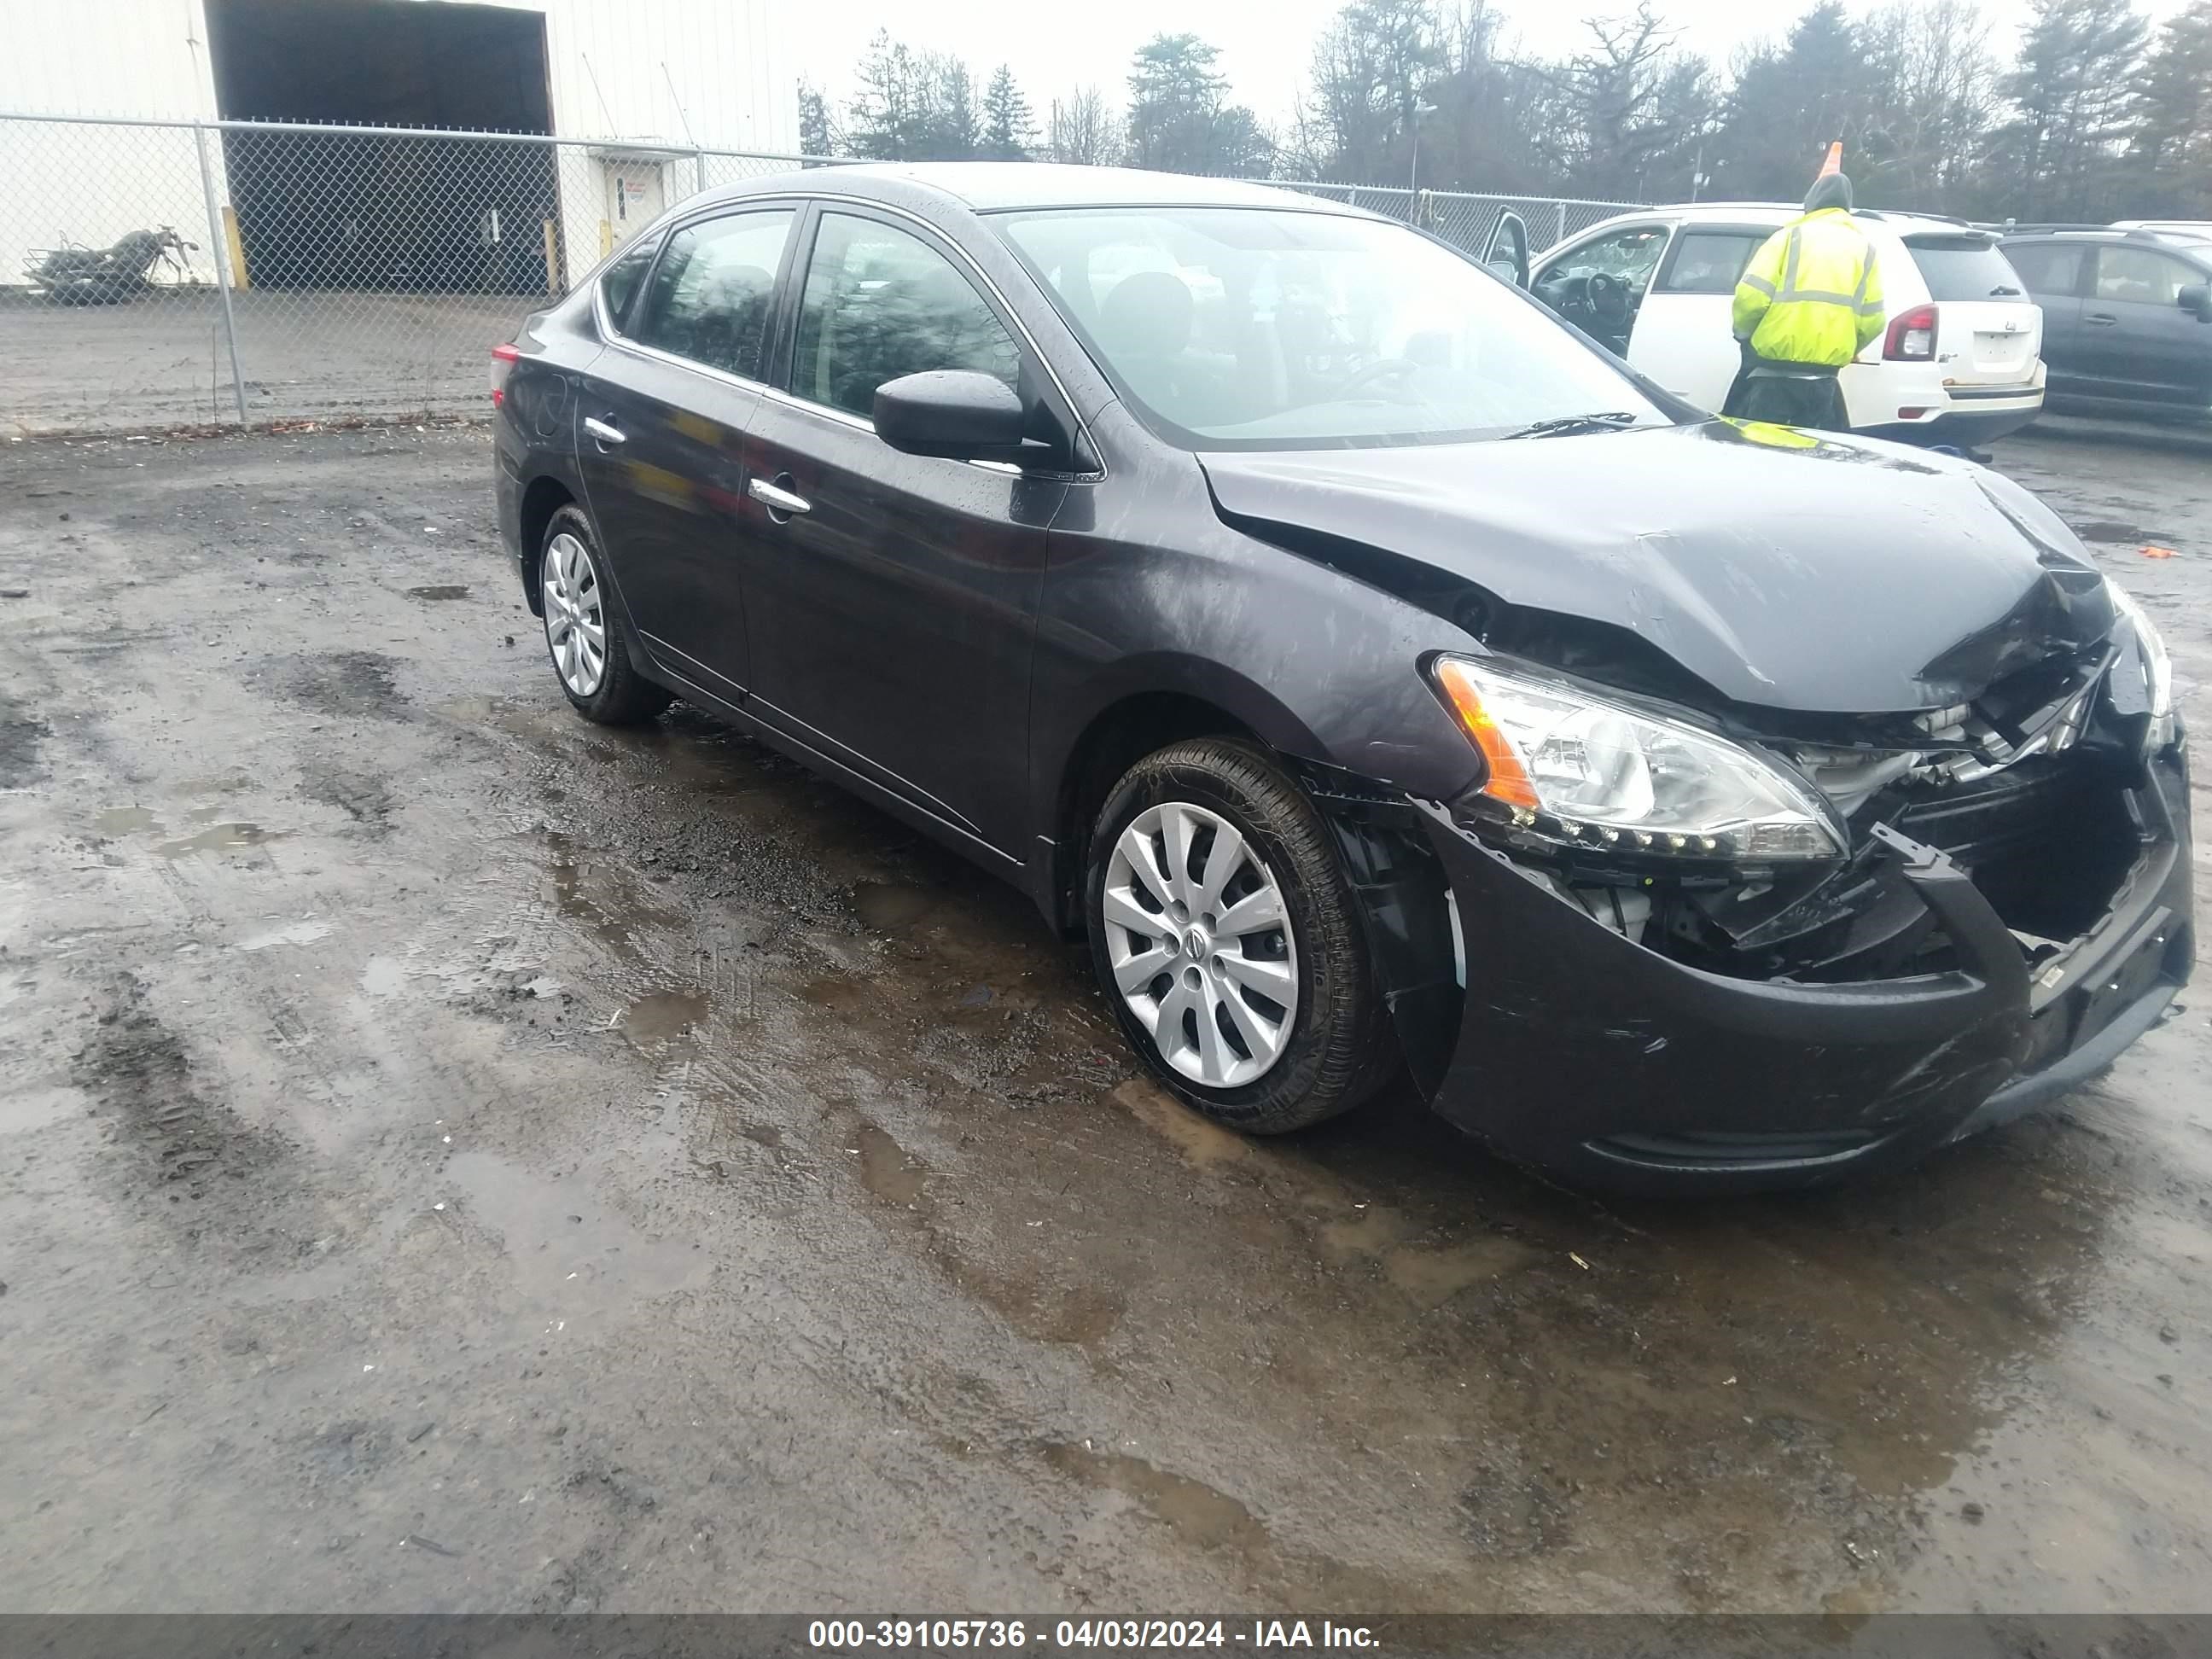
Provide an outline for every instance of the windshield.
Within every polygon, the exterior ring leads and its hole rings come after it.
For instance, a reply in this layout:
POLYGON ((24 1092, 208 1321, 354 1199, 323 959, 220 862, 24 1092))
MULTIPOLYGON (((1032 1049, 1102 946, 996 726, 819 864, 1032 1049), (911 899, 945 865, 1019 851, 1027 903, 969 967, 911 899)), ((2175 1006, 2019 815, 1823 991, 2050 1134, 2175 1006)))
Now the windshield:
POLYGON ((1186 447, 1273 449, 1443 442, 1507 436, 1543 424, 1602 413, 1620 425, 1663 422, 1667 417, 1609 361, 1476 265, 1402 228, 1376 221, 1273 210, 1149 207, 1055 210, 1003 216, 996 222, 1127 399, 1158 432, 1186 447))
POLYGON ((2025 298, 2025 286, 2005 257, 1992 242, 1984 238, 1917 236, 1906 239, 1905 246, 1929 289, 1929 298, 1939 302, 2025 298))

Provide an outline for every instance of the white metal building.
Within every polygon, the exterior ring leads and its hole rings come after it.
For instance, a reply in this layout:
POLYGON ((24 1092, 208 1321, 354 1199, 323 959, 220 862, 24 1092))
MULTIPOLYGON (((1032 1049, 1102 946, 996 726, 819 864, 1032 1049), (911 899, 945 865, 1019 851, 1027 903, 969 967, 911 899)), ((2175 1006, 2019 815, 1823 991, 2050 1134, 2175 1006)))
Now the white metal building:
MULTIPOLYGON (((0 0, 0 112, 172 119, 231 119, 549 133, 585 143, 542 163, 543 195, 503 209, 492 177, 515 174, 526 151, 485 145, 394 146, 374 160, 299 138, 229 134, 208 144, 217 200, 231 210, 230 253, 264 281, 313 283, 349 236, 359 252, 364 201, 409 208, 411 228, 369 228, 419 245, 397 259, 428 263, 428 286, 459 258, 447 245, 500 240, 544 264, 538 216, 558 217, 561 264, 570 276, 709 172, 693 160, 697 147, 791 153, 797 149, 795 80, 765 0, 0 0), (657 152, 596 152, 591 140, 652 140, 657 152), (432 210, 465 218, 466 230, 427 222, 432 210)), ((6 136, 32 162, 0 170, 0 284, 17 281, 27 248, 68 240, 98 246, 139 228, 167 223, 197 243, 211 240, 191 135, 171 129, 13 125, 6 136)))

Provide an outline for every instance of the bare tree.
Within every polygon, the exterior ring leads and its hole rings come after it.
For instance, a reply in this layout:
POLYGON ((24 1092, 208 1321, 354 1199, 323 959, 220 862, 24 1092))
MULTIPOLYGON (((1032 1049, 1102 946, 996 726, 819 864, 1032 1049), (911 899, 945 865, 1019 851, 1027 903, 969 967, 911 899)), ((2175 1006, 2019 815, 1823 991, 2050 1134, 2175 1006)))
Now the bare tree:
POLYGON ((1093 83, 1077 87, 1066 99, 1054 99, 1049 105, 1046 149, 1052 160, 1060 162, 1091 166, 1111 166, 1119 160, 1122 148, 1120 118, 1103 90, 1093 83))

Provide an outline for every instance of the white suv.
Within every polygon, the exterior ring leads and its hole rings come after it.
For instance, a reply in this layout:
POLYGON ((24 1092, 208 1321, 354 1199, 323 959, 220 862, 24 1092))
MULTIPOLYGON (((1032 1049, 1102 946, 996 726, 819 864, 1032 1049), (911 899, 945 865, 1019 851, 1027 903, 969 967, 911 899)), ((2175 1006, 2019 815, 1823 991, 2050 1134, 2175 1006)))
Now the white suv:
MULTIPOLYGON (((1975 445, 2028 425, 2043 408, 2045 372, 2040 356, 2042 314, 1997 246, 1997 236, 1959 221, 1865 210, 1854 216, 1875 251, 1888 313, 1885 331, 1842 372, 1840 381, 1853 430, 1927 443, 1975 445)), ((1701 204, 1640 210, 1605 221, 1537 257, 1529 286, 1537 297, 1656 382, 1701 408, 1719 409, 1741 363, 1729 316, 1740 273, 1763 241, 1802 209, 1774 204, 1701 204)))

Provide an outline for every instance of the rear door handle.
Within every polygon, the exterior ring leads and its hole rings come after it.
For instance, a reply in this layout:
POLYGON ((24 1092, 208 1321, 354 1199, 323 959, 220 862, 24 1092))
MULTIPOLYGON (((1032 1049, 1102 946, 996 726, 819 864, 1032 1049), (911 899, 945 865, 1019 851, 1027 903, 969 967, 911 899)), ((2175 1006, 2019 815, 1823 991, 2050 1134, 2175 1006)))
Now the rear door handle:
POLYGON ((756 477, 748 481, 748 495, 769 508, 772 514, 795 515, 811 512, 811 504, 805 497, 774 483, 756 477))
POLYGON ((592 438, 604 446, 619 445, 627 441, 626 434, 616 426, 597 417, 586 416, 583 422, 586 430, 592 438))
POLYGON ((2086 324, 2093 325, 2116 325, 2118 320, 2115 315, 2109 313, 2087 313, 2083 319, 2086 324))

